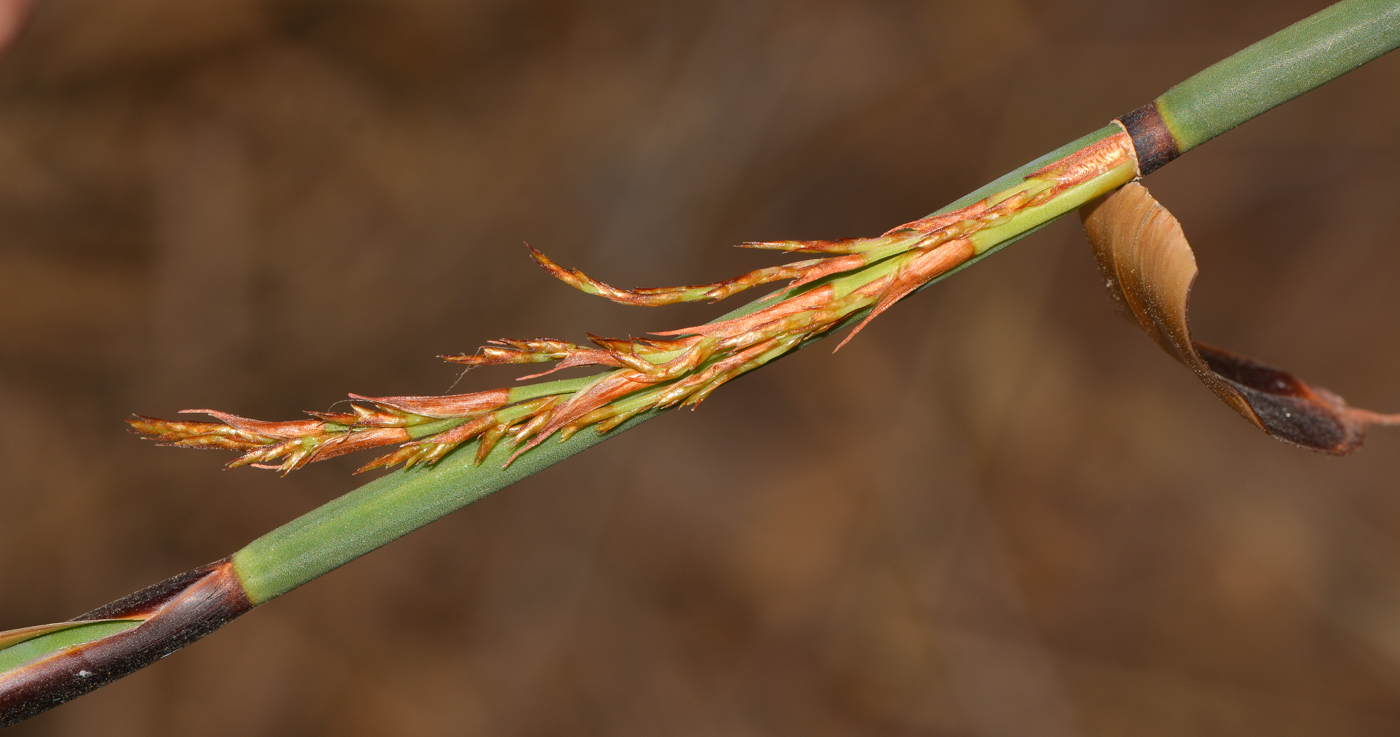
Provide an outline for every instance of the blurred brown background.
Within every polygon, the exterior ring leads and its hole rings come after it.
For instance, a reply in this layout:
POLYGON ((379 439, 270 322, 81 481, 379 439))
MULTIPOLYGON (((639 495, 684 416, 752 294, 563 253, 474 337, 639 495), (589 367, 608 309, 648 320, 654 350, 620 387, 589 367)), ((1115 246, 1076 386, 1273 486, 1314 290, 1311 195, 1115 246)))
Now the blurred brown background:
MULTIPOLYGON (((228 456, 157 449, 123 432, 123 416, 209 406, 271 420, 329 406, 345 394, 443 393, 457 374, 433 358, 499 337, 629 335, 705 320, 723 308, 628 309, 568 290, 529 264, 522 241, 620 286, 720 280, 776 258, 727 248, 740 240, 869 236, 916 217, 1152 98, 1179 79, 1325 5, 1322 1, 971 0, 960 2, 421 0, 48 0, 0 65, 0 629, 64 619, 224 554, 356 484, 351 459, 281 477, 253 470, 219 471, 228 456)), ((1364 451, 1341 461, 1284 446, 1248 426, 1109 308, 1077 223, 1067 220, 886 314, 838 355, 818 346, 725 388, 698 410, 665 417, 505 491, 265 607, 169 660, 13 730, 18 735, 1315 735, 1395 735, 1400 723, 1400 432, 1376 430, 1364 451)), ((1184 223, 1203 269, 1193 309, 1197 336, 1287 367, 1362 406, 1399 411, 1400 58, 1386 58, 1192 153, 1147 182, 1184 223)), ((480 370, 457 389, 500 386, 511 374, 480 370)))

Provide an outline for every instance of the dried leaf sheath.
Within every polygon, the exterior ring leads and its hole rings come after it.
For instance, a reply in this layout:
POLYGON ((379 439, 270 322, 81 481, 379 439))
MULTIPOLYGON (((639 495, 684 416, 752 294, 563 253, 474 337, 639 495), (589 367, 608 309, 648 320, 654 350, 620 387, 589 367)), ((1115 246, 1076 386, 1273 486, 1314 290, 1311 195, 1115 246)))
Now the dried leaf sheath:
POLYGON ((170 421, 138 416, 128 421, 136 430, 160 442, 180 447, 229 449, 242 453, 229 466, 250 465, 289 472, 306 464, 365 449, 399 446, 359 469, 435 463, 463 443, 476 441, 478 463, 501 441, 517 449, 511 460, 552 437, 563 439, 589 426, 605 432, 643 411, 698 405, 722 384, 857 319, 858 323, 837 349, 875 317, 923 285, 1011 237, 1131 178, 1135 172, 1131 138, 1119 131, 1028 175, 1011 187, 958 210, 909 222, 871 239, 747 243, 744 247, 821 255, 814 258, 763 268, 723 282, 668 288, 620 289, 559 265, 531 247, 530 256, 551 275, 583 291, 623 304, 648 306, 721 299, 757 286, 787 282, 785 287, 759 303, 761 308, 744 316, 662 333, 665 339, 620 339, 591 336, 593 347, 550 338, 494 341, 475 354, 444 357, 467 367, 554 362, 556 367, 524 378, 532 379, 569 366, 601 366, 609 370, 592 377, 444 397, 366 397, 353 394, 350 412, 309 412, 314 419, 286 422, 262 422, 211 410, 193 410, 214 417, 218 422, 170 421))
POLYGON ((226 559, 174 577, 64 623, 0 634, 0 729, 97 688, 156 661, 202 637, 253 608, 230 561, 226 559))
POLYGON ((1368 424, 1400 424, 1400 415, 1384 415, 1348 406, 1342 398, 1322 388, 1310 386, 1292 374, 1233 353, 1194 341, 1188 325, 1189 293, 1197 273, 1195 258, 1177 220, 1150 196, 1146 188, 1133 183, 1082 209, 1085 229, 1115 303, 1165 350, 1195 373, 1220 399, 1262 430, 1279 439, 1311 449, 1336 454, 1348 454, 1361 446, 1368 424))

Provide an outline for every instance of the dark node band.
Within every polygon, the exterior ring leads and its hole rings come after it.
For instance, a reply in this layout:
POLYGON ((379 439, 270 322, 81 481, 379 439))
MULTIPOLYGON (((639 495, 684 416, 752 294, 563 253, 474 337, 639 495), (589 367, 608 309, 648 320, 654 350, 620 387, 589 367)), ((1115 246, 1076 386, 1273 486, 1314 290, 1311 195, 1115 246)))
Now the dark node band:
POLYGON ((1178 157, 1181 153, 1177 143, 1161 116, 1154 101, 1118 118, 1118 122, 1122 124, 1131 137, 1134 145, 1141 175, 1148 175, 1178 157))

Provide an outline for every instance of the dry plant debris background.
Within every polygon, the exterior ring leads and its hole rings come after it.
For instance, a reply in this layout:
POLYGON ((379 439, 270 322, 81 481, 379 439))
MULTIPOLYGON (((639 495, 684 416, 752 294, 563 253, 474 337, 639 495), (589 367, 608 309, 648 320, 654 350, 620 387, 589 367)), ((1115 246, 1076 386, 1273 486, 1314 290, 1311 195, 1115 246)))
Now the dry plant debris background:
MULTIPOLYGON (((0 471, 0 628, 66 618, 227 552, 352 486, 353 458, 297 473, 220 472, 223 455, 159 451, 123 432, 123 416, 210 405, 261 418, 329 408, 349 390, 379 395, 445 392, 457 375, 434 358, 510 335, 624 335, 704 321, 724 308, 628 309, 556 284, 527 260, 522 241, 611 284, 650 286, 720 279, 770 262, 727 246, 741 241, 874 235, 924 213, 1152 98, 1192 72, 1322 7, 1306 2, 601 2, 50 0, 0 64, 0 471)), ((1400 439, 1378 428, 1364 451, 1343 461, 1286 447, 1241 421, 1110 308, 1079 225, 1070 218, 885 314, 835 357, 820 345, 726 387, 695 413, 674 413, 536 476, 285 597, 159 665, 13 729, 13 734, 397 734, 1384 735, 1400 729, 1400 439)), ((1400 248, 1400 59, 1385 58, 1213 142, 1150 178, 1153 193, 1182 221, 1202 268, 1191 315, 1197 336, 1290 369, 1369 408, 1400 410, 1400 248)), ((469 373, 457 391, 498 385, 501 373, 469 373)))

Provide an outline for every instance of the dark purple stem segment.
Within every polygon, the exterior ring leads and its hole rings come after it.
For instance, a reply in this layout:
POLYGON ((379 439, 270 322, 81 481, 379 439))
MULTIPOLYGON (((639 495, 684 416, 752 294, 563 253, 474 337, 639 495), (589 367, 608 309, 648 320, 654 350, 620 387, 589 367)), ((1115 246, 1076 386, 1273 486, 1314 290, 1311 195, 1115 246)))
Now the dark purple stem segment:
POLYGON ((1155 171, 1178 157, 1182 151, 1178 142, 1166 124, 1160 112, 1157 102, 1151 102, 1117 119, 1124 127, 1131 137, 1138 160, 1140 175, 1145 176, 1155 171))
POLYGON ((150 664, 214 631, 253 608, 228 558, 165 580, 72 620, 81 621, 137 617, 146 619, 137 627, 75 647, 56 652, 0 674, 0 728, 7 727, 94 690, 150 664))

